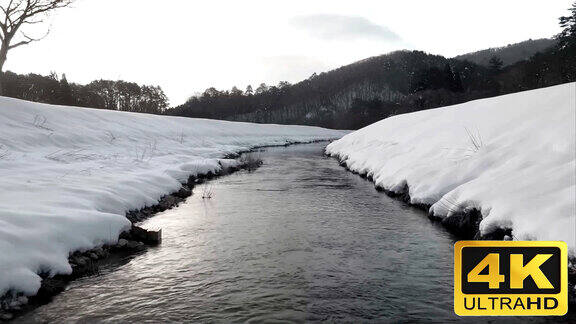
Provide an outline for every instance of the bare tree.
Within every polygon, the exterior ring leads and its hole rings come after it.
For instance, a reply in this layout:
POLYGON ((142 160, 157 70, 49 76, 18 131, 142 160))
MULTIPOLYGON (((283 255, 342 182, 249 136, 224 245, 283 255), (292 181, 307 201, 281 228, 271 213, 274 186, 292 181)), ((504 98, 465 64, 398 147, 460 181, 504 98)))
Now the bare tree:
POLYGON ((4 65, 7 59, 8 51, 20 46, 29 44, 32 42, 41 40, 48 35, 48 31, 42 37, 31 37, 20 29, 25 25, 30 25, 41 24, 50 12, 57 9, 69 6, 75 0, 0 0, 0 39, 1 43, 0 50, 0 95, 3 94, 2 74, 4 65))

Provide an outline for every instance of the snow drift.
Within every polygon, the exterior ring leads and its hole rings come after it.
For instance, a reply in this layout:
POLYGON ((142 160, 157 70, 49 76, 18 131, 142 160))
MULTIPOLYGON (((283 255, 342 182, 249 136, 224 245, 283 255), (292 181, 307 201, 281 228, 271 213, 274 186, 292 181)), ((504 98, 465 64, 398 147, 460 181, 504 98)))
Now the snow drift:
POLYGON ((266 125, 138 114, 103 110, 45 105, 0 97, 0 296, 11 290, 31 295, 36 293, 41 283, 39 273, 58 274, 72 273, 68 258, 70 251, 90 249, 106 243, 116 243, 119 234, 131 225, 124 216, 126 211, 154 205, 162 196, 178 189, 188 176, 218 170, 224 155, 260 146, 340 138, 343 132, 313 127, 266 125))
POLYGON ((391 117, 347 135, 327 147, 326 152, 343 160, 348 168, 353 171, 371 176, 377 186, 398 193, 408 187, 411 203, 431 205, 430 214, 443 218, 472 209, 478 209, 482 215, 480 230, 482 234, 487 234, 498 228, 511 229, 515 240, 561 240, 567 242, 571 255, 575 256, 576 236, 575 148, 576 106, 576 82, 547 88, 480 100, 452 106, 391 117))

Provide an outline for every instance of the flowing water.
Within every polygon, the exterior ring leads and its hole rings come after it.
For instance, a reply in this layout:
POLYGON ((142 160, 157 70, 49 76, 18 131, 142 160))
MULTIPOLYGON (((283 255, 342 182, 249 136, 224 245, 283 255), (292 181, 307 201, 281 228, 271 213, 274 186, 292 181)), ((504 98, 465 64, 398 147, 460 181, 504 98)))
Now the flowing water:
MULTIPOLYGON (((195 194, 177 208, 155 216, 143 224, 146 228, 163 228, 163 241, 161 245, 106 267, 99 275, 76 280, 50 303, 19 318, 18 322, 89 322, 98 321, 121 322, 293 322, 312 321, 380 322, 428 321, 443 322, 464 320, 453 314, 453 244, 457 239, 436 224, 429 221, 424 213, 375 191, 372 183, 346 171, 333 159, 323 156, 324 143, 267 149, 260 153, 265 165, 253 172, 240 172, 206 183, 214 193, 212 199, 201 199, 204 184, 194 189, 195 194)), ((544 318, 492 319, 487 321, 551 321, 544 318)), ((563 321, 575 320, 573 315, 563 321)))

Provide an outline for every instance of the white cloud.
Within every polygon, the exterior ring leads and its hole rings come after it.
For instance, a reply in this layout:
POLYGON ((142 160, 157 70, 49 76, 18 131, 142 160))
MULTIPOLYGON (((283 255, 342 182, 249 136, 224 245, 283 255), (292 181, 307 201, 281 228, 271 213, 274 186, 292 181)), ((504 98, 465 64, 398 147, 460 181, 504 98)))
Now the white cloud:
POLYGON ((363 17, 326 14, 317 14, 315 15, 299 16, 292 19, 292 24, 297 27, 305 30, 315 37, 326 40, 346 40, 369 39, 388 41, 399 41, 400 37, 385 26, 376 24, 363 17))

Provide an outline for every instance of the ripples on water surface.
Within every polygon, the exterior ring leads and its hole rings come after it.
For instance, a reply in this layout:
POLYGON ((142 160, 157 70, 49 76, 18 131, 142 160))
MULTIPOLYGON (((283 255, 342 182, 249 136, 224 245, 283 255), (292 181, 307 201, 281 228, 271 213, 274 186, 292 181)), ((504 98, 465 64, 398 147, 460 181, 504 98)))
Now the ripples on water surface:
MULTIPOLYGON (((335 160, 322 156, 324 143, 267 149, 261 155, 266 164, 253 173, 241 172, 214 181, 214 198, 202 200, 202 186, 195 188, 195 194, 178 208, 163 213, 145 222, 145 228, 163 228, 163 244, 106 269, 100 275, 75 281, 66 292, 56 297, 54 301, 20 318, 20 322, 41 321, 182 322, 341 321, 351 322, 460 321, 452 312, 453 245, 455 238, 426 218, 425 214, 375 191, 372 184, 344 170, 335 160)), ((508 318, 488 321, 527 321, 508 318)), ((529 321, 550 321, 544 318, 533 318, 529 321)))

